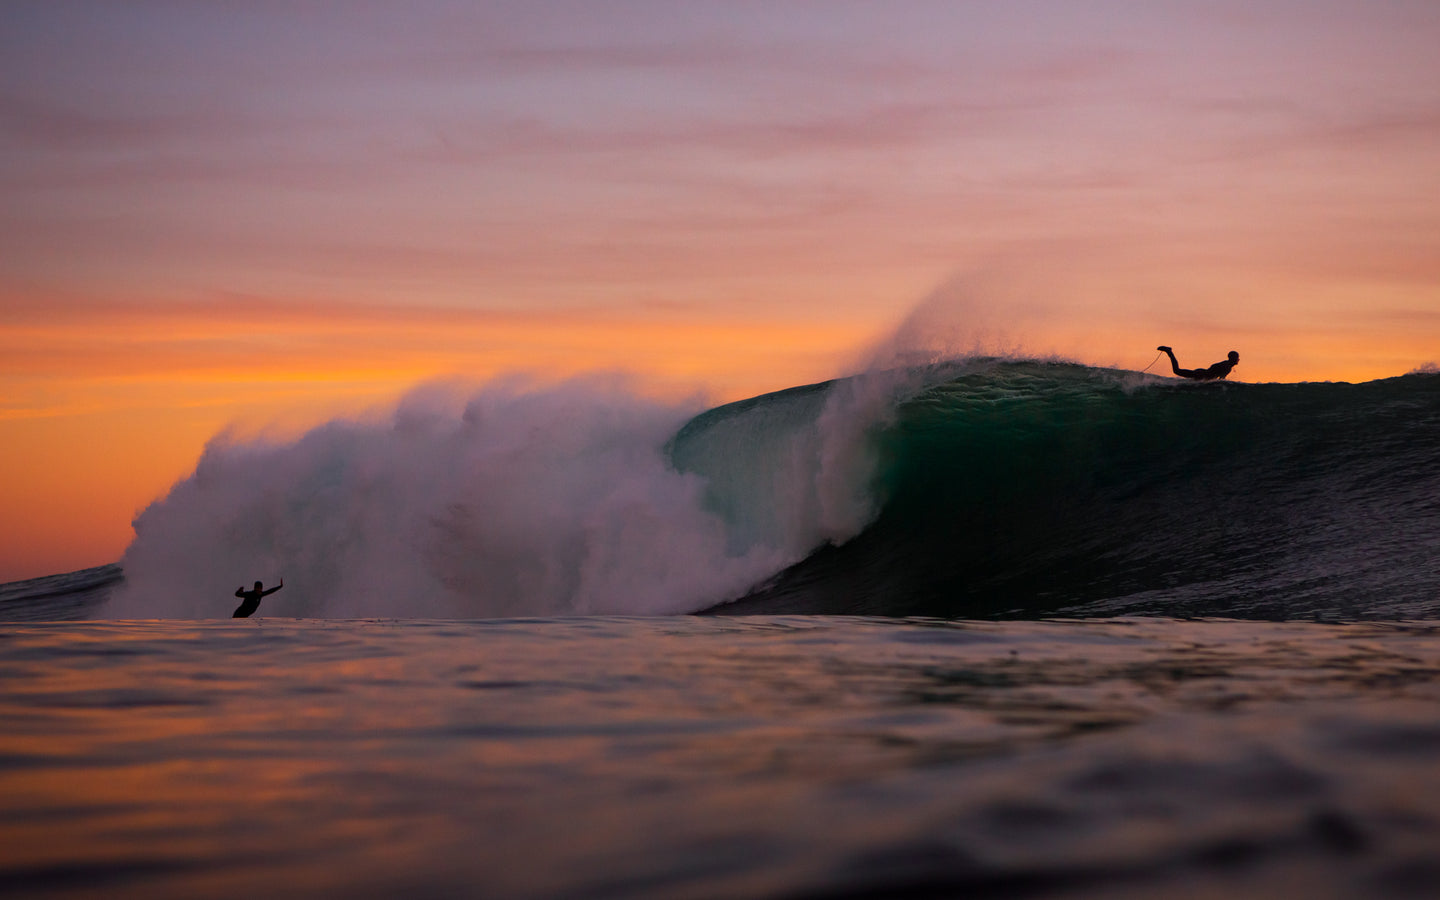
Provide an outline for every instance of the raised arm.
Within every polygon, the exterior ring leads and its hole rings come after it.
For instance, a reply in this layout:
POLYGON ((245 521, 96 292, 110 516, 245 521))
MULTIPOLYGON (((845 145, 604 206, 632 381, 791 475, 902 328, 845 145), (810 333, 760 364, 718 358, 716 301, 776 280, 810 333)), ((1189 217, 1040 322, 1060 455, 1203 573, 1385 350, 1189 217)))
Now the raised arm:
POLYGON ((244 593, 244 588, 242 585, 235 593, 235 597, 242 597, 243 599, 244 593))
POLYGON ((269 595, 281 589, 284 585, 282 578, 277 586, 268 590, 263 591, 261 596, 269 595))

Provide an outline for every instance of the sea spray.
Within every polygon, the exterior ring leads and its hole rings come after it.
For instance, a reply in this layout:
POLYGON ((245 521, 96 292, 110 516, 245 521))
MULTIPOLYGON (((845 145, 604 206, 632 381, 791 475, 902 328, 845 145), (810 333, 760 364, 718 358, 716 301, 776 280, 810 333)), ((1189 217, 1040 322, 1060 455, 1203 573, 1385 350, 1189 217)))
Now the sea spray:
POLYGON ((386 421, 330 421, 291 443, 240 441, 223 434, 210 442, 194 473, 136 518, 136 537, 121 562, 127 579, 100 614, 118 617, 228 617, 236 586, 285 578, 285 590, 266 598, 258 615, 333 617, 407 616, 464 617, 680 613, 733 598, 826 541, 842 541, 863 529, 878 507, 868 495, 867 423, 884 416, 883 390, 814 388, 813 403, 777 428, 751 421, 741 443, 767 445, 782 458, 772 489, 742 501, 752 516, 736 516, 737 504, 718 503, 707 472, 672 459, 673 437, 693 410, 637 396, 621 379, 589 378, 544 388, 513 381, 494 383, 466 397, 437 384, 412 391, 386 421), (783 528, 755 528, 753 511, 763 505, 783 528))

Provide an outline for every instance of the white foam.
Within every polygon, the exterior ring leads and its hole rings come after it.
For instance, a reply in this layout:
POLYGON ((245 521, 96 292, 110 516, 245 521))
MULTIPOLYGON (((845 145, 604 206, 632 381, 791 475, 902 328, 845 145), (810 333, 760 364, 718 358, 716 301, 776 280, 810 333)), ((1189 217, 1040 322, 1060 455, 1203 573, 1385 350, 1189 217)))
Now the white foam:
POLYGON ((682 613, 733 598, 827 540, 843 540, 858 532, 875 514, 875 501, 867 494, 873 460, 864 433, 889 407, 891 393, 857 381, 829 395, 818 420, 800 423, 801 442, 790 442, 785 475, 749 503, 773 504, 789 525, 780 532, 742 533, 706 505, 704 477, 675 470, 664 446, 693 410, 639 397, 621 379, 591 378, 543 388, 515 381, 492 384, 465 397, 452 387, 429 385, 411 392, 385 421, 332 421, 287 444, 213 438, 193 474, 137 517, 135 539, 122 560, 126 581, 101 614, 116 617, 226 617, 238 603, 234 591, 258 579, 286 586, 263 601, 259 616, 464 617, 682 613))

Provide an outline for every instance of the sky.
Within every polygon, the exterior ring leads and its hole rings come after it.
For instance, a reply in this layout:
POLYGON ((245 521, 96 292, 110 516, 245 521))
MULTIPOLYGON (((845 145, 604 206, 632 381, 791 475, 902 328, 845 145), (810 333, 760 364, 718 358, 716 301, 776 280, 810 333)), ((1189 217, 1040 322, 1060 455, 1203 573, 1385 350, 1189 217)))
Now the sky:
POLYGON ((1400 375, 1440 359, 1440 5, 1431 0, 864 2, 622 2, 5 2, 0 12, 0 582, 118 560, 135 514, 189 472, 214 433, 278 434, 381 406, 426 379, 527 373, 540 380, 623 369, 642 392, 725 401, 863 369, 894 334, 916 335, 935 353, 1002 349, 1141 370, 1169 343, 1185 365, 1204 366, 1240 350, 1236 381, 1366 380, 1400 375))

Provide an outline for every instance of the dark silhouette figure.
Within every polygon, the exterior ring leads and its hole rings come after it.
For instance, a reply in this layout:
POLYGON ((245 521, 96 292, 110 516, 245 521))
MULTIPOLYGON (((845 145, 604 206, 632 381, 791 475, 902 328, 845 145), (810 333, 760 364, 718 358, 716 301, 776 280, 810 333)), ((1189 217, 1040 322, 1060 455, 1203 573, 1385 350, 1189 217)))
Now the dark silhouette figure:
POLYGON ((1169 355, 1174 375, 1184 378, 1201 381, 1225 379, 1239 360, 1239 354, 1233 350, 1228 353, 1227 360, 1216 363, 1204 369, 1181 369, 1171 347, 1161 346, 1156 349, 1169 355))
POLYGON ((233 614, 232 618, 241 618, 250 617, 258 608, 261 598, 277 591, 283 587, 283 577, 277 586, 268 590, 264 590, 262 581, 256 581, 252 590, 247 591, 242 587, 237 589, 235 595, 243 601, 233 614))

